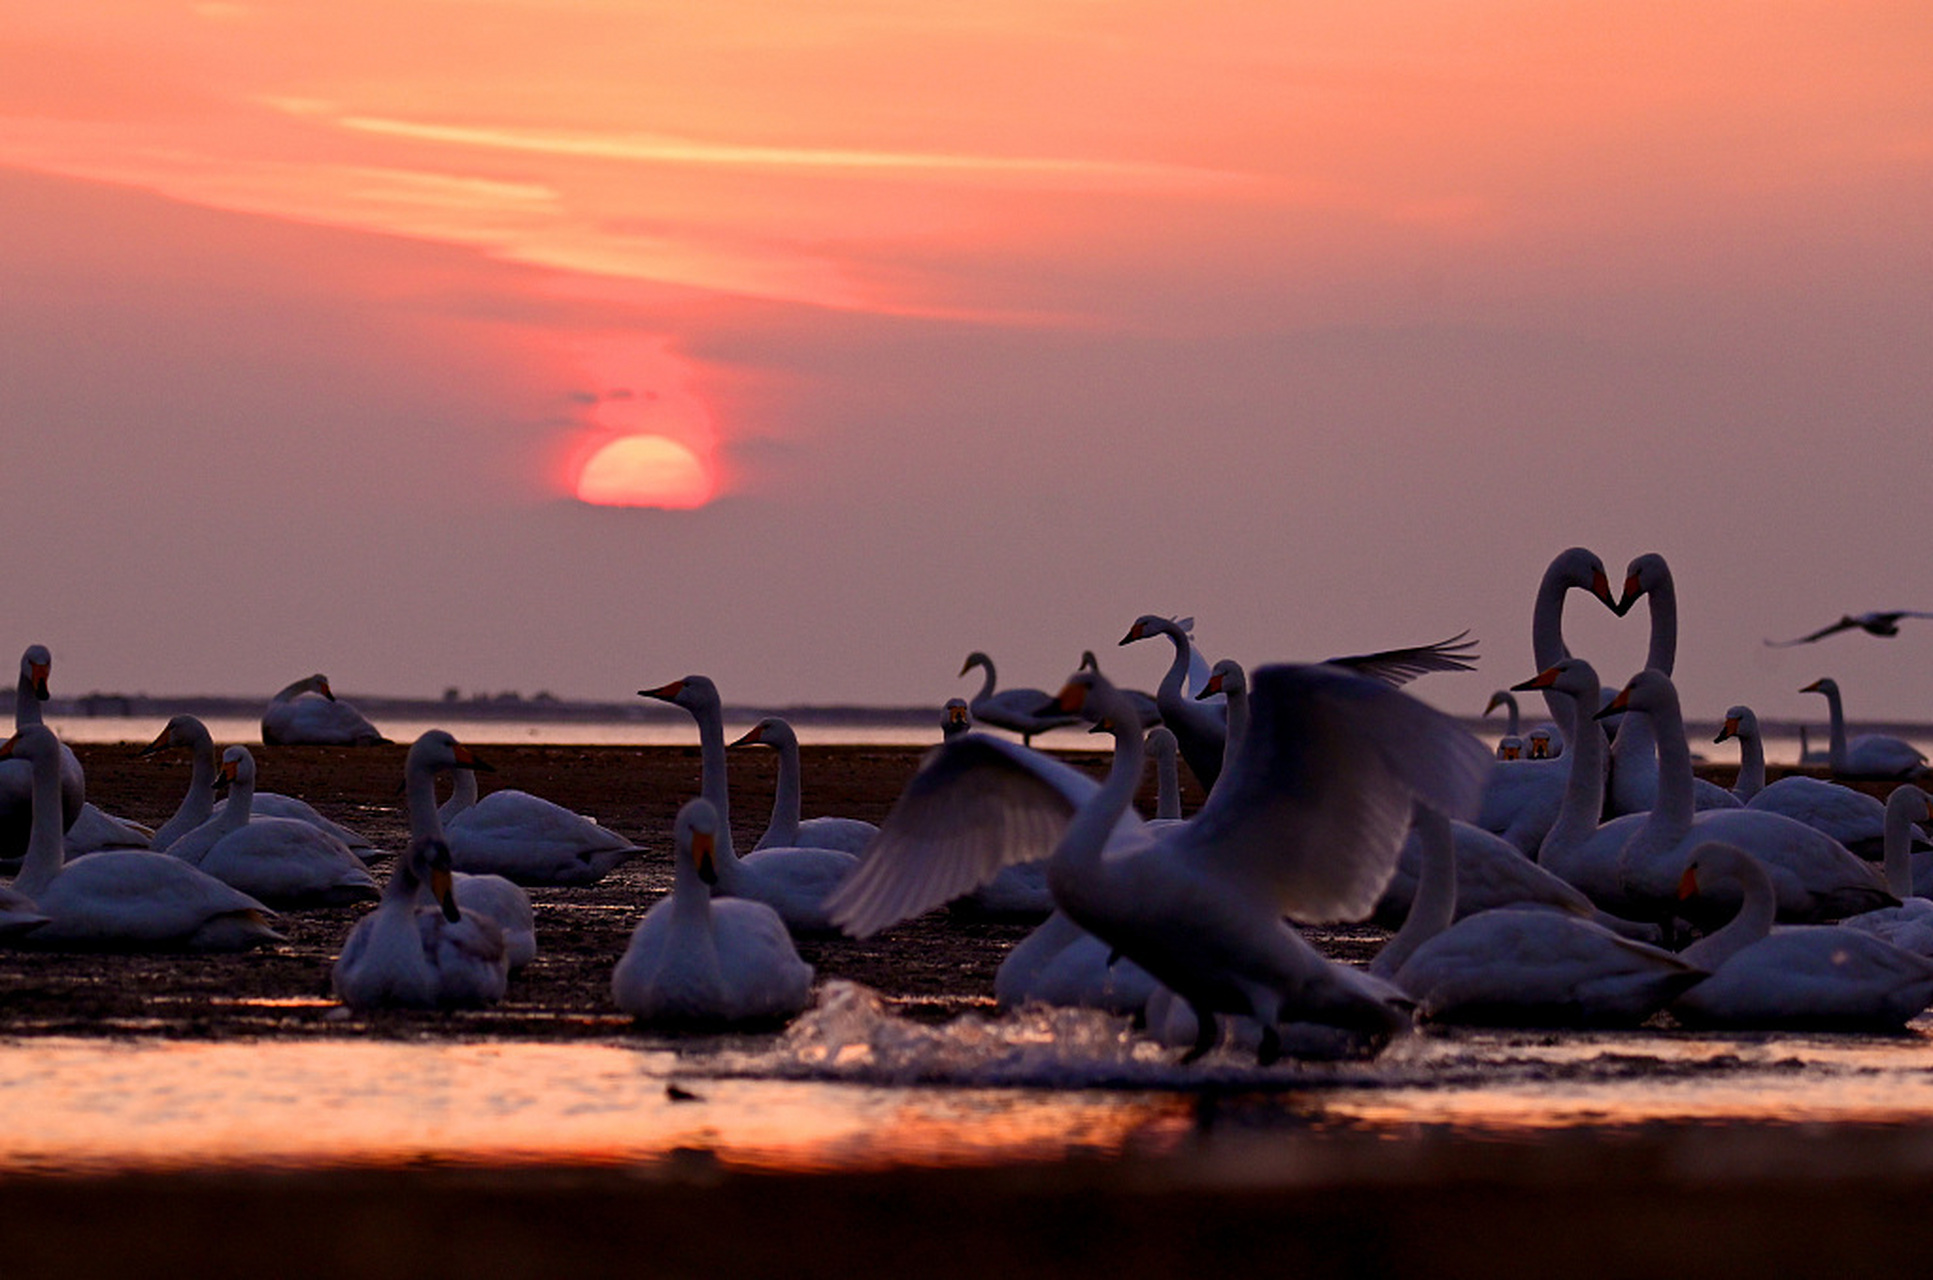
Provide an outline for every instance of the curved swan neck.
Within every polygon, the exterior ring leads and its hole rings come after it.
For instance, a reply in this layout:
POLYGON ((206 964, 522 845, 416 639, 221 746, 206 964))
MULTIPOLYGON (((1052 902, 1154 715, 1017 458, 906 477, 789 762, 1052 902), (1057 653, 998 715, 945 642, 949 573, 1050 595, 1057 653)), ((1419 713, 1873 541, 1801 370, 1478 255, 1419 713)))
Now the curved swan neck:
POLYGON ((196 721, 193 727, 177 731, 175 744, 188 746, 191 754, 191 772, 187 790, 174 814, 155 835, 150 847, 163 851, 180 836, 209 819, 214 805, 213 787, 216 769, 216 753, 212 737, 200 722, 196 721))
POLYGON ((1650 628, 1646 666, 1669 675, 1673 673, 1678 633, 1678 614, 1674 581, 1666 572, 1646 591, 1650 628))
POLYGON ((1420 863, 1418 881, 1409 912, 1400 928, 1371 964, 1372 972, 1386 977, 1396 972, 1416 949, 1448 928, 1455 921, 1457 886, 1454 834, 1450 818, 1419 803, 1414 806, 1413 828, 1419 843, 1420 863))
MULTIPOLYGON (((1111 833, 1129 806, 1143 774, 1145 750, 1137 716, 1129 702, 1104 678, 1095 673, 1087 704, 1090 711, 1104 718, 1114 739, 1114 752, 1108 773, 1099 791, 1076 811, 1053 854, 1050 870, 1051 883, 1058 887, 1065 877, 1088 888, 1100 888, 1104 878, 1092 876, 1088 870, 1098 863, 1111 833)), ((1062 890, 1054 888, 1057 899, 1062 890)))
POLYGON ((21 869, 14 881, 13 889, 35 899, 60 875, 65 855, 59 753, 57 749, 39 754, 32 759, 32 788, 30 837, 21 869))
POLYGON ((1658 778, 1656 802, 1648 817, 1618 854, 1619 877, 1628 882, 1644 873, 1677 875, 1680 868, 1648 865, 1655 855, 1673 850, 1691 829, 1694 812, 1693 768, 1675 690, 1660 675, 1658 697, 1646 699, 1643 708, 1634 703, 1626 713, 1627 724, 1634 713, 1649 720, 1656 747, 1658 778))
POLYGON ((479 795, 479 786, 474 769, 457 769, 453 771, 451 797, 438 808, 439 820, 446 823, 476 805, 479 795))
MULTIPOLYGON (((1605 772, 1606 742, 1600 729, 1580 708, 1582 700, 1554 691, 1553 705, 1563 705, 1583 730, 1568 741, 1562 761, 1567 762, 1566 786, 1557 816, 1539 851, 1540 863, 1582 845, 1597 829, 1602 818, 1606 780, 1605 772)), ((1601 697, 1601 689, 1594 684, 1586 696, 1594 703, 1601 697)))
MULTIPOLYGON (((1776 915, 1776 892, 1766 871, 1746 855, 1739 853, 1718 862, 1710 862, 1698 870, 1699 881, 1728 878, 1738 882, 1743 892, 1743 901, 1737 914, 1720 929, 1681 952, 1686 961, 1713 973, 1739 950, 1767 936, 1771 931, 1776 915)), ((1694 865, 1705 860, 1695 851, 1694 865)))
POLYGON ((1835 773, 1848 772, 1848 738, 1840 691, 1835 682, 1825 681, 1815 691, 1821 693, 1827 700, 1829 716, 1829 735, 1828 760, 1830 769, 1835 773))
POLYGON ((1235 681, 1224 686, 1226 701, 1226 736, 1224 745, 1223 766, 1224 772, 1230 771, 1247 733, 1250 713, 1248 692, 1244 681, 1235 681))
POLYGON ((1911 863, 1912 824, 1929 813, 1926 792, 1911 784, 1902 784, 1889 795, 1885 809, 1883 827, 1883 868, 1888 891, 1901 900, 1914 896, 1911 863))
POLYGON ((1191 662, 1192 643, 1184 630, 1172 623, 1166 623, 1154 629, 1170 639, 1174 646, 1174 655, 1157 688, 1157 697, 1177 698, 1182 697, 1191 662))
POLYGON ((789 732, 776 735, 770 743, 778 752, 778 765, 773 806, 764 843, 779 846, 791 846, 797 844, 802 818, 802 776, 800 750, 796 737, 789 732))
POLYGON ((991 697, 995 689, 997 678, 995 667, 991 659, 983 654, 976 653, 969 659, 968 668, 978 667, 983 670, 982 685, 971 701, 981 702, 991 697))
POLYGON ((405 795, 410 834, 412 843, 443 838, 443 830, 435 794, 436 768, 420 761, 407 760, 405 772, 405 795))
POLYGON ((1763 741, 1755 727, 1742 724, 1735 735, 1740 745, 1740 766, 1733 792, 1741 800, 1748 800, 1764 789, 1766 781, 1766 771, 1763 741))

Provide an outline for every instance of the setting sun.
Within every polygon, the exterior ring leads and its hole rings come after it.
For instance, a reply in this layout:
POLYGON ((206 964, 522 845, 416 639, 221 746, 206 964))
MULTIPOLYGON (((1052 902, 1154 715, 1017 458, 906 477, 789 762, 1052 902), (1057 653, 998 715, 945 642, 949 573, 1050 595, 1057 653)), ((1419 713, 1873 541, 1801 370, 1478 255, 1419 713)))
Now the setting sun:
POLYGON ((714 494, 713 478, 704 463, 686 446, 660 435, 632 435, 615 439, 592 454, 578 474, 574 495, 583 502, 601 505, 689 509, 704 505, 714 494))

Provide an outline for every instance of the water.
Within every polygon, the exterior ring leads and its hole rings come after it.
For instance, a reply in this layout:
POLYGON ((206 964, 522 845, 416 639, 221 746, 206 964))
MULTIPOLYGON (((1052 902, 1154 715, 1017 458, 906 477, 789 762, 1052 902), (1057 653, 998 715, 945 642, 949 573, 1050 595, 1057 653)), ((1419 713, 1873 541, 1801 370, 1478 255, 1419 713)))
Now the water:
MULTIPOLYGON (((694 746, 697 732, 689 718, 641 720, 566 720, 471 718, 456 715, 436 718, 382 718, 379 728, 394 741, 408 743, 430 728, 445 729, 467 744, 642 746, 694 746)), ((898 746, 936 743, 940 738, 936 712, 933 725, 879 723, 859 720, 799 721, 793 726, 801 743, 898 746)), ((113 716, 49 715, 46 722, 64 741, 86 743, 123 743, 143 745, 153 740, 165 724, 166 718, 113 716)), ((203 717, 215 742, 260 742, 260 721, 255 717, 203 717)), ((1045 740, 1043 745, 1077 747, 1093 745, 1080 734, 1062 731, 1045 740)), ((725 728, 728 742, 752 728, 755 717, 727 717, 725 728)))
POLYGON ((1079 1157, 1149 1158, 1252 1142, 1258 1133, 1402 1142, 1425 1132, 1499 1141, 1588 1129, 1637 1132, 1660 1126, 1916 1126, 1933 1119, 1933 1047, 1924 1020, 1907 1036, 1718 1036, 1647 1032, 1591 1033, 1451 1032, 1406 1038, 1371 1062, 1257 1065, 1222 1051, 1191 1067, 1131 1033, 1124 1021, 1088 1011, 1032 1010, 1004 1018, 969 1016, 941 1028, 900 1019, 862 988, 832 982, 817 1005, 782 1035, 673 1041, 634 1036, 587 1044, 354 1041, 221 1043, 60 1039, 0 1041, 0 1174, 444 1165, 652 1168, 702 1156, 727 1168, 816 1174, 904 1167, 1006 1166, 1079 1157))

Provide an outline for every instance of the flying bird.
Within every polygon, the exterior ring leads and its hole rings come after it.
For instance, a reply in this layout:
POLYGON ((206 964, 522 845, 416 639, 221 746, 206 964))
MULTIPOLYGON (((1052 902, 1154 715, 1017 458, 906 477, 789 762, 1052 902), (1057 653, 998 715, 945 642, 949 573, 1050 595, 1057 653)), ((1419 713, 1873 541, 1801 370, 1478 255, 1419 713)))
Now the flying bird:
POLYGON ((1898 634, 1900 621, 1909 618, 1933 618, 1933 612, 1899 610, 1895 611, 1872 611, 1856 615, 1844 615, 1836 622, 1804 636, 1785 641, 1764 640, 1764 644, 1770 647, 1791 647, 1814 642, 1841 631, 1859 629, 1875 636, 1890 637, 1898 634))

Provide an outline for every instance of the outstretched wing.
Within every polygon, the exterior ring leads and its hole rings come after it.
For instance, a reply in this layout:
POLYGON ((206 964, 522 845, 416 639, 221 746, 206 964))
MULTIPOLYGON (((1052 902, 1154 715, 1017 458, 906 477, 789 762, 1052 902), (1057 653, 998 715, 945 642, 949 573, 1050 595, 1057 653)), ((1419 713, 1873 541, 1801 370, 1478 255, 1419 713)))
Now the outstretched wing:
POLYGON ((1860 627, 1862 623, 1848 614, 1842 617, 1836 622, 1806 635, 1791 640, 1777 641, 1767 639, 1762 642, 1769 647, 1791 647, 1811 643, 1839 632, 1860 627))
POLYGON ((1415 802, 1455 818, 1473 818, 1494 762, 1489 750, 1448 716, 1383 683, 1326 665, 1261 667, 1251 675, 1251 723, 1244 745, 1193 821, 1170 836, 1216 874, 1252 887, 1290 917, 1312 923, 1361 919, 1373 909, 1394 870, 1415 802))
POLYGON ((1443 641, 1432 644, 1329 659, 1327 665, 1342 667, 1392 686, 1399 686, 1422 674, 1443 671, 1474 670, 1476 640, 1470 639, 1468 629, 1443 641))
POLYGON ((854 937, 864 937, 890 925, 939 906, 990 881, 1003 866, 1042 859, 1051 854, 1078 805, 1100 787, 1092 778, 1039 752, 984 734, 966 733, 930 751, 867 847, 862 864, 828 900, 832 921, 854 937))

